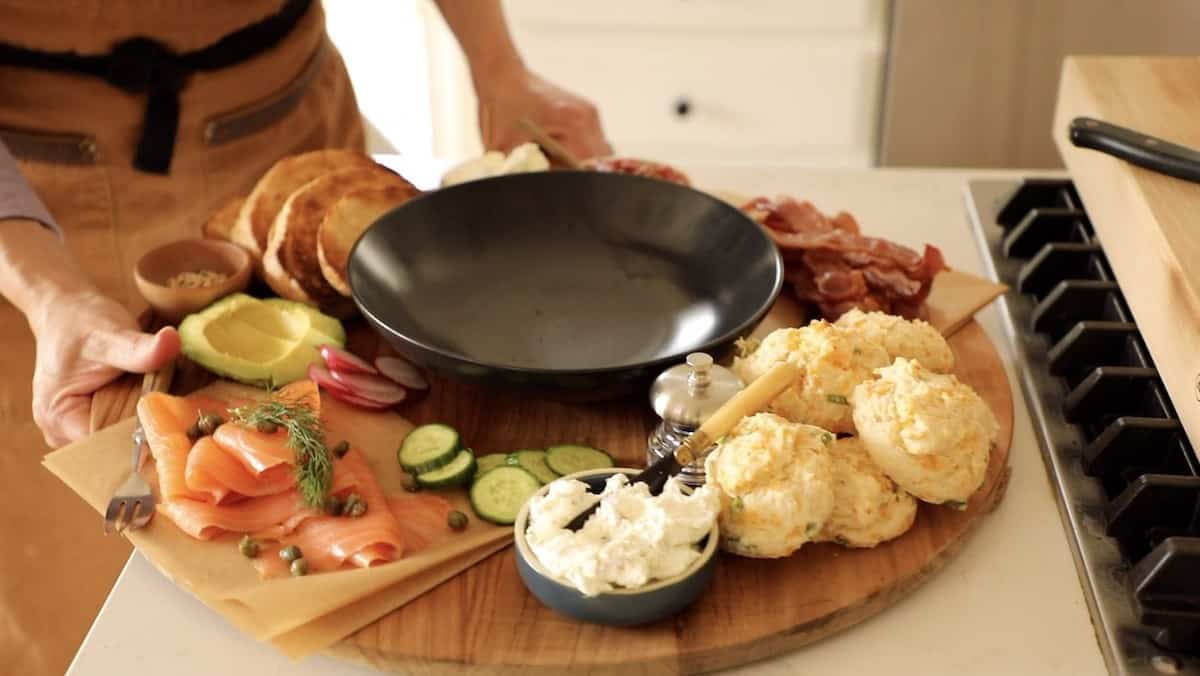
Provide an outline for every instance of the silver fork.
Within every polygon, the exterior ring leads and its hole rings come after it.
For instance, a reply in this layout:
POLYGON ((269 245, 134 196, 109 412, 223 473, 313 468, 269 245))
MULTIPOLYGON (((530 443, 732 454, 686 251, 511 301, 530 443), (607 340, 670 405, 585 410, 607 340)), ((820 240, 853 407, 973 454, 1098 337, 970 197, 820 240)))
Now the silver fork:
POLYGON ((120 533, 127 528, 133 530, 143 527, 153 518, 155 501, 150 486, 141 476, 139 471, 146 442, 144 430, 139 423, 133 434, 133 454, 131 475, 116 492, 107 507, 105 514, 105 533, 115 532, 120 533))

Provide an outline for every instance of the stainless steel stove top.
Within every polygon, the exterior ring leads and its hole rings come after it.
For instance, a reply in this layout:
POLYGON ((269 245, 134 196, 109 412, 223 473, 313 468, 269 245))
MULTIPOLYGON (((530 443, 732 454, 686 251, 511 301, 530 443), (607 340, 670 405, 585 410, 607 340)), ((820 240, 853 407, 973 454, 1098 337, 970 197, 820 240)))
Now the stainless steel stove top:
MULTIPOLYGON (((1032 179, 1024 182, 978 180, 966 186, 966 203, 989 275, 1011 287, 1000 300, 1003 322, 1073 554, 1100 647, 1110 671, 1116 674, 1200 673, 1200 488, 1196 460, 1171 406, 1075 190, 1067 180, 1032 179)), ((1031 621, 1036 621, 1037 608, 1029 608, 1031 621)))

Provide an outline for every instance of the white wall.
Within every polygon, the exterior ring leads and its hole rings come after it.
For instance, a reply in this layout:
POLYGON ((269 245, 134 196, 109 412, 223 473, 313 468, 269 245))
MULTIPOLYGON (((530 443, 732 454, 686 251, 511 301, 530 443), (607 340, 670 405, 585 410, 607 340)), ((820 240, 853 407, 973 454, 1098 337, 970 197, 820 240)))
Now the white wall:
POLYGON ((430 62, 428 56, 425 22, 426 0, 324 0, 329 35, 345 59, 361 110, 369 125, 368 134, 368 150, 372 152, 394 152, 422 156, 434 154, 433 118, 429 82, 430 62))

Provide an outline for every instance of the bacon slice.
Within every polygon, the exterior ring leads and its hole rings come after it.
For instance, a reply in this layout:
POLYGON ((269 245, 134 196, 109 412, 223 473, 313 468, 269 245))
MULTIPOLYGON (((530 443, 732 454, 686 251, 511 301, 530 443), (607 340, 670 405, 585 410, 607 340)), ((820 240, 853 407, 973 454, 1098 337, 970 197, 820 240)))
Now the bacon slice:
POLYGON ((784 196, 774 200, 764 197, 755 198, 740 208, 762 226, 779 248, 786 267, 785 276, 799 299, 816 305, 825 318, 833 320, 852 308, 868 311, 877 310, 909 317, 917 316, 930 291, 934 277, 946 267, 941 251, 927 243, 923 254, 888 240, 861 235, 858 223, 849 213, 841 212, 831 219, 810 203, 784 196))

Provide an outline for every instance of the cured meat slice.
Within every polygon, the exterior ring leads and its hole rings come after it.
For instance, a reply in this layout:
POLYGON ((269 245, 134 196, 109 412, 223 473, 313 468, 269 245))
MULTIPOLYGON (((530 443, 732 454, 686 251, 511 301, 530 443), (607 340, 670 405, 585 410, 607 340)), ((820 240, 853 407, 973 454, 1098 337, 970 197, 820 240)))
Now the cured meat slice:
POLYGON ((284 538, 283 544, 299 547, 312 572, 334 570, 349 562, 357 566, 364 567, 401 558, 406 549, 406 541, 394 514, 387 506, 387 501, 360 452, 352 448, 334 467, 353 476, 357 484, 356 491, 367 504, 367 513, 359 517, 333 516, 321 515, 303 520, 291 535, 284 538))
POLYGON ((809 202, 783 197, 773 200, 759 196, 742 206, 742 210, 762 226, 779 248, 785 263, 785 276, 799 300, 815 304, 825 318, 832 320, 852 308, 868 311, 877 310, 909 317, 917 316, 935 277, 945 266, 941 251, 928 244, 922 254, 885 239, 862 236, 857 221, 844 211, 831 219, 809 202))
POLYGON ((137 404, 137 414, 146 436, 147 444, 154 461, 159 484, 159 492, 162 500, 169 500, 182 497, 203 499, 205 494, 188 489, 185 480, 187 460, 193 442, 187 437, 187 428, 203 413, 220 412, 221 408, 213 406, 212 402, 197 398, 189 399, 153 391, 142 397, 137 404))
MULTIPOLYGON (((254 474, 260 474, 281 464, 293 464, 295 452, 289 445, 287 430, 278 429, 271 433, 265 433, 237 423, 225 423, 214 432, 216 442, 236 457, 254 474)), ((319 392, 315 383, 305 380, 285 386, 273 395, 274 400, 293 406, 305 406, 318 416, 320 411, 319 392)))
POLYGON ((295 478, 291 466, 284 464, 277 465, 257 474, 251 472, 241 460, 223 447, 212 437, 203 437, 195 443, 187 457, 185 479, 188 490, 208 494, 210 502, 219 503, 231 494, 249 497, 271 495, 283 492, 295 486, 295 478))
POLYGON ((267 434, 238 423, 227 423, 220 426, 213 435, 215 442, 235 458, 249 471, 257 475, 279 466, 293 464, 295 453, 288 444, 288 434, 283 428, 267 434))
POLYGON ((690 179, 681 171, 665 164, 642 159, 623 157, 603 157, 587 159, 581 163, 583 168, 601 172, 620 173, 641 176, 675 183, 687 186, 691 185, 690 179))
POLYGON ((314 512, 305 506, 298 492, 293 489, 274 495, 249 499, 230 505, 216 505, 200 500, 181 498, 159 503, 158 509, 184 532, 195 538, 205 540, 210 539, 224 532, 274 534, 283 527, 314 516, 314 512))

